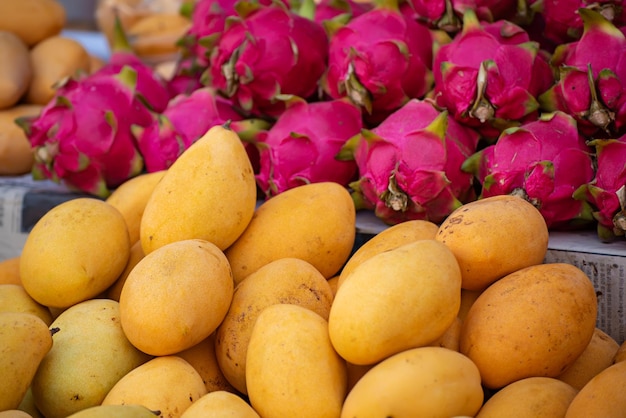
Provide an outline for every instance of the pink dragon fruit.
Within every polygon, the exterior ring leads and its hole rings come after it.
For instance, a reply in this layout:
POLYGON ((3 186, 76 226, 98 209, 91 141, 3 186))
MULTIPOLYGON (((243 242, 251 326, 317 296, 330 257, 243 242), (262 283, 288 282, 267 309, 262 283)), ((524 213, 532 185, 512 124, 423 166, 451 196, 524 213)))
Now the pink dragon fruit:
POLYGON ((518 0, 410 0, 406 0, 401 5, 401 10, 408 16, 418 21, 423 22, 430 27, 434 29, 440 29, 453 34, 459 31, 462 27, 462 17, 467 10, 473 10, 480 20, 491 22, 503 19, 511 19, 515 17, 517 13, 517 6, 518 0))
POLYGON ((597 223, 597 230, 598 236, 602 241, 609 242, 625 235, 626 231, 626 163, 626 134, 616 139, 594 139, 588 143, 595 149, 596 159, 596 171, 595 178, 587 184, 580 187, 576 192, 578 198, 590 203, 593 209, 593 216, 597 223))
POLYGON ((89 77, 108 77, 119 74, 123 67, 131 67, 136 73, 136 84, 134 88, 136 95, 141 98, 150 109, 157 112, 162 112, 167 107, 170 97, 165 81, 161 77, 155 70, 146 64, 133 52, 119 19, 116 19, 114 31, 114 38, 112 48, 112 53, 106 64, 89 77))
POLYGON ((314 20, 319 23, 323 23, 327 21, 331 21, 339 19, 344 19, 348 20, 359 16, 372 9, 373 5, 368 2, 356 2, 352 0, 320 0, 315 2, 315 8, 313 16, 314 20))
POLYGON ((469 9, 464 15, 463 30, 449 43, 441 46, 435 55, 433 67, 435 82, 434 96, 440 106, 446 108, 454 119, 479 130, 486 138, 495 139, 504 128, 517 125, 523 121, 537 116, 539 105, 535 97, 550 87, 554 81, 551 69, 543 54, 539 54, 539 45, 529 40, 528 34, 519 26, 507 21, 502 21, 481 25, 473 11, 469 9))
POLYGON ((150 119, 149 111, 135 96, 134 89, 136 74, 132 68, 125 66, 117 76, 84 77, 79 80, 69 79, 57 89, 55 97, 42 110, 38 116, 31 118, 22 118, 18 121, 24 130, 34 150, 35 160, 32 178, 39 179, 47 178, 66 184, 69 188, 105 198, 113 188, 142 171, 143 161, 131 133, 131 123, 143 123, 150 119))
POLYGON ((258 120, 244 120, 242 116, 234 110, 230 101, 218 95, 210 88, 205 87, 196 90, 189 95, 180 95, 171 100, 166 110, 161 114, 155 114, 152 123, 147 126, 134 125, 132 130, 137 139, 138 147, 144 159, 146 171, 151 172, 167 169, 186 149, 208 131, 212 126, 230 123, 231 129, 249 140, 252 128, 260 130, 268 127, 269 123, 258 120))
POLYGON ((579 12, 584 22, 584 31, 580 41, 562 45, 556 48, 551 63, 559 73, 558 81, 546 92, 539 97, 542 109, 548 111, 561 110, 573 116, 577 120, 579 128, 586 136, 617 136, 626 132, 626 88, 622 85, 626 79, 626 38, 622 32, 598 13, 588 9, 580 9, 579 12))
POLYGON ((423 97, 432 87, 432 74, 431 70, 433 43, 432 37, 428 28, 402 15, 392 0, 386 4, 379 5, 372 10, 352 19, 344 26, 336 30, 330 38, 328 68, 321 80, 323 90, 332 98, 347 97, 364 110, 364 115, 368 124, 375 125, 411 99, 423 97))
POLYGON ((356 164, 352 161, 342 161, 335 159, 336 155, 349 138, 359 133, 362 127, 362 120, 360 110, 348 101, 339 99, 335 100, 310 103, 300 99, 294 99, 269 130, 259 134, 257 146, 260 154, 260 169, 257 177, 257 183, 267 198, 303 184, 327 181, 331 181, 347 186, 356 173, 356 164))
POLYGON ((561 111, 549 114, 543 114, 540 119, 504 131, 494 145, 490 145, 475 154, 464 163, 463 169, 475 173, 482 187, 481 198, 499 195, 514 194, 524 198, 537 207, 543 216, 549 228, 553 229, 577 226, 588 224, 592 221, 589 205, 573 196, 575 191, 582 185, 588 183, 594 177, 594 171, 591 150, 578 130, 575 120, 561 111))
POLYGON ((285 109, 285 103, 280 99, 286 95, 294 95, 305 98, 309 97, 316 91, 319 78, 325 70, 328 47, 328 39, 323 27, 318 23, 298 15, 280 4, 275 3, 269 6, 239 7, 239 16, 229 18, 225 29, 212 52, 205 84, 212 87, 233 100, 234 104, 250 115, 276 117, 285 109))
POLYGON ((373 209, 376 216, 389 224, 393 224, 413 219, 424 219, 439 223, 455 209, 465 203, 475 199, 473 176, 461 170, 462 163, 475 152, 479 139, 478 132, 458 123, 428 101, 412 99, 372 130, 366 130, 349 140, 340 153, 339 158, 356 160, 360 178, 350 184, 357 209, 373 209))
POLYGON ((533 6, 541 15, 545 23, 543 34, 546 38, 556 44, 568 43, 579 40, 583 32, 584 23, 578 10, 583 8, 595 11, 599 13, 617 26, 626 23, 626 9, 623 4, 623 0, 544 0, 536 2, 533 6))

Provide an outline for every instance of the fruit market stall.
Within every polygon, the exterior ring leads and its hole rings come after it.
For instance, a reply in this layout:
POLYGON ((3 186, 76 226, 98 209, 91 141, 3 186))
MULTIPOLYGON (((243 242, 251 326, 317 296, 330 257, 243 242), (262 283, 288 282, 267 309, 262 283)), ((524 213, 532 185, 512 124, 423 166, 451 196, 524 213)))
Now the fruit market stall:
POLYGON ((0 49, 12 59, 0 61, 0 363, 10 383, 0 383, 0 415, 32 417, 155 416, 329 417, 504 416, 622 416, 626 406, 626 169, 626 9, 619 1, 308 0, 23 0, 17 3, 0 2, 0 49))

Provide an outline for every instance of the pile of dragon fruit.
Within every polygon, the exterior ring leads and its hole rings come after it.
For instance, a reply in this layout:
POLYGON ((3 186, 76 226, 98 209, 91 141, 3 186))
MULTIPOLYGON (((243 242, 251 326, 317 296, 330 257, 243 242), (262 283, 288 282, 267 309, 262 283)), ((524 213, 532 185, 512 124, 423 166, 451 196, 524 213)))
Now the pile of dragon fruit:
POLYGON ((20 121, 36 152, 35 178, 49 178, 101 198, 126 180, 141 173, 166 169, 213 125, 226 123, 241 136, 255 169, 260 198, 267 198, 308 182, 335 181, 350 189, 357 209, 368 209, 389 225, 421 218, 439 223, 462 204, 492 195, 517 194, 538 207, 551 229, 597 228, 599 238, 606 242, 624 235, 626 168, 626 10, 621 0, 541 0, 525 4, 517 0, 383 0, 373 3, 344 0, 199 0, 190 12, 191 28, 179 42, 181 52, 173 78, 165 79, 130 52, 121 29, 109 63, 96 73, 67 80, 58 87, 56 96, 37 117, 20 121))

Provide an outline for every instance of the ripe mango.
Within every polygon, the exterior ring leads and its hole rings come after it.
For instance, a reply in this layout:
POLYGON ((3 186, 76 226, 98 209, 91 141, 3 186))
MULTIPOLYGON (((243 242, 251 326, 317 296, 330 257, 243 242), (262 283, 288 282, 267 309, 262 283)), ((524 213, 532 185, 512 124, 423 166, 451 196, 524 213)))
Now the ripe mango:
POLYGON ((45 322, 33 314, 21 312, 1 312, 0 317, 0 367, 2 371, 4 383, 0 385, 0 410, 17 409, 28 389, 40 364, 53 345, 52 335, 45 322))
POLYGON ((225 252, 231 265, 235 282, 239 283, 247 276, 272 261, 288 257, 299 258, 313 265, 328 279, 337 273, 348 259, 354 245, 356 216, 354 204, 347 190, 341 185, 331 182, 321 182, 308 184, 288 190, 266 201, 259 206, 248 226, 242 234, 225 252))
POLYGON ((243 144, 236 133, 222 126, 215 126, 188 148, 169 168, 161 180, 155 187, 145 207, 140 226, 140 238, 145 255, 171 242, 189 239, 201 239, 209 241, 222 250, 229 246, 240 236, 252 218, 256 205, 256 183, 251 163, 243 144))
POLYGON ((56 331, 53 337, 54 343, 53 347, 43 360, 32 382, 32 390, 36 405, 46 418, 64 418, 83 409, 99 405, 112 387, 125 375, 133 369, 147 361, 149 357, 132 346, 124 334, 121 327, 118 302, 106 299, 92 299, 72 306, 60 314, 51 325, 51 329, 56 331))
POLYGON ((328 337, 327 322, 319 315, 309 309, 294 304, 275 304, 264 309, 258 317, 250 337, 247 354, 246 379, 249 399, 252 406, 259 415, 266 418, 290 417, 309 418, 329 418, 338 416, 347 390, 347 373, 345 361, 335 352, 328 337))

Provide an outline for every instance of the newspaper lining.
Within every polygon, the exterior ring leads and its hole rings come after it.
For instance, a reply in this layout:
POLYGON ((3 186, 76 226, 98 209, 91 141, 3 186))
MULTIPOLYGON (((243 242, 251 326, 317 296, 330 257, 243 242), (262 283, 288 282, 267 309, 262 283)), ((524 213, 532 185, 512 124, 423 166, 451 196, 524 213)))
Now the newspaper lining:
POLYGON ((23 197, 29 191, 29 187, 20 186, 0 185, 0 238, 0 260, 18 256, 26 240, 27 233, 23 232, 21 228, 22 220, 23 197))

